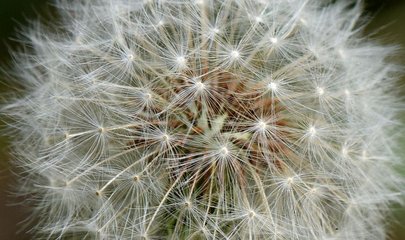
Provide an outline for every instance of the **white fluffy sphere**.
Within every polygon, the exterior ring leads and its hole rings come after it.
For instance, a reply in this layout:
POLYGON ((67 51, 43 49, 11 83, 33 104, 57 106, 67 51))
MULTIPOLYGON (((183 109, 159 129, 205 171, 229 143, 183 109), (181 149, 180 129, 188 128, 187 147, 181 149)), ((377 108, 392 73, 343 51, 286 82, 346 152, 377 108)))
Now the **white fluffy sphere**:
POLYGON ((385 239, 385 218, 390 202, 399 200, 401 180, 393 170, 399 160, 392 149, 398 144, 393 129, 399 104, 392 93, 399 68, 387 60, 396 48, 381 46, 363 38, 359 21, 361 2, 347 1, 265 0, 134 0, 57 1, 62 19, 52 30, 36 25, 26 32, 27 49, 16 54, 15 73, 26 91, 3 108, 4 112, 14 120, 9 124, 16 129, 14 147, 22 192, 33 209, 30 226, 38 238, 57 239, 281 239, 385 239))

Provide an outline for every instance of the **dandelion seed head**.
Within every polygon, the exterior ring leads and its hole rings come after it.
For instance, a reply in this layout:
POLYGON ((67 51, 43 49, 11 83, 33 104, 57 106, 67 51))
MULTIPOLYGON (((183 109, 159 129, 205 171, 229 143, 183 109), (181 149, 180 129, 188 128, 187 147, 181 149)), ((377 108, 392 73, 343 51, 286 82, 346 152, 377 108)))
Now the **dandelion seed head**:
POLYGON ((15 54, 15 68, 9 73, 25 87, 1 108, 10 126, 20 193, 28 203, 35 203, 27 222, 27 230, 39 239, 238 239, 245 240, 274 239, 347 239, 372 240, 385 239, 385 223, 389 204, 400 201, 405 181, 394 172, 401 160, 395 153, 398 141, 394 130, 398 111, 403 108, 395 96, 393 87, 400 70, 390 59, 395 49, 382 46, 361 36, 361 24, 357 24, 361 9, 359 1, 245 0, 176 0, 112 1, 108 0, 70 1, 56 1, 61 17, 57 28, 38 26, 23 34, 25 46, 15 54))

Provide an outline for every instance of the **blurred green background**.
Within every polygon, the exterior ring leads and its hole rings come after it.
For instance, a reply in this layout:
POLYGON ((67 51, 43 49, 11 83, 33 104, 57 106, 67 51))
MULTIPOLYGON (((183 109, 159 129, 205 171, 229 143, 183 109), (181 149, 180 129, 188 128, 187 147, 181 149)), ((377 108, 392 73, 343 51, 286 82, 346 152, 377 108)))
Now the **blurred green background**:
MULTIPOLYGON (((9 53, 9 50, 19 46, 12 40, 16 33, 16 29, 20 26, 28 25, 27 19, 35 19, 36 16, 49 17, 54 10, 49 4, 52 0, 0 0, 0 66, 9 65, 11 61, 9 53)), ((367 33, 373 33, 373 37, 378 38, 380 42, 391 44, 393 43, 402 45, 403 50, 398 54, 398 58, 405 66, 405 0, 365 0, 366 14, 372 19, 366 30, 367 33)), ((12 183, 12 177, 8 167, 9 160, 11 157, 7 152, 8 145, 6 138, 0 136, 0 240, 18 240, 31 239, 29 234, 23 233, 16 234, 19 228, 18 223, 24 219, 24 215, 28 213, 23 210, 28 206, 23 206, 13 205, 16 200, 9 197, 10 184, 12 183)), ((390 234, 392 240, 405 240, 405 207, 397 206, 393 206, 394 217, 386 221, 390 223, 390 234)), ((4 95, 11 88, 4 76, 0 74, 0 100, 4 95)), ((399 85, 401 89, 402 96, 405 96, 405 78, 403 78, 399 85)), ((405 158, 405 135, 401 144, 404 149, 404 160, 405 158)), ((405 117, 403 119, 405 123, 405 117)))

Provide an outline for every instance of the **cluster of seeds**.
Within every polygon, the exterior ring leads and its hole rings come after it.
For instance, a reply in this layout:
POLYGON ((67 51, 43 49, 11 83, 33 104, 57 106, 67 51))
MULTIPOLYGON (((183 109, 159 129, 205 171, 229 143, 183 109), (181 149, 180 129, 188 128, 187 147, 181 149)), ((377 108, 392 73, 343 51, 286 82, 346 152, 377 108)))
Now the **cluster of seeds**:
POLYGON ((397 68, 385 60, 394 50, 368 42, 358 36, 359 3, 345 1, 329 4, 318 1, 294 0, 202 0, 194 1, 172 0, 128 1, 91 0, 93 1, 58 2, 62 16, 61 30, 51 33, 37 26, 27 33, 29 49, 18 57, 18 74, 28 93, 5 107, 19 133, 14 141, 21 182, 21 190, 34 208, 29 226, 38 237, 65 239, 284 239, 383 239, 385 235, 383 220, 389 202, 398 198, 395 186, 399 181, 392 169, 397 160, 392 151, 394 139, 389 134, 396 111, 390 92, 397 68))

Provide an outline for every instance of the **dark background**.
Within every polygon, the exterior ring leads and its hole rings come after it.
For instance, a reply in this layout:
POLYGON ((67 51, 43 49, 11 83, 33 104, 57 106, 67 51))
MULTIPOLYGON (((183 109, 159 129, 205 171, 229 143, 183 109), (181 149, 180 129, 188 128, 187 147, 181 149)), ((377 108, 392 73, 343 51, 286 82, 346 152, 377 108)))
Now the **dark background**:
MULTIPOLYGON (((53 2, 51 0, 0 0, 0 66, 4 66, 10 63, 9 49, 15 49, 19 45, 12 39, 17 35, 16 30, 21 26, 25 26, 29 23, 26 19, 36 19, 40 14, 43 19, 50 18, 55 10, 48 4, 53 2)), ((378 33, 371 35, 379 39, 380 42, 392 44, 393 43, 401 44, 403 49, 398 56, 399 60, 405 65, 405 0, 365 0, 366 14, 371 17, 371 21, 366 30, 367 33, 378 33)), ((26 206, 14 205, 15 200, 10 197, 9 191, 12 177, 8 169, 8 164, 11 157, 7 152, 8 145, 7 141, 4 137, 0 137, 0 240, 20 240, 31 239, 27 233, 23 233, 16 234, 19 228, 18 223, 24 219, 26 206)), ((393 218, 386 221, 390 224, 390 234, 393 240, 405 240, 405 207, 397 206, 393 206, 393 218)), ((10 88, 7 84, 7 80, 0 74, 0 100, 10 88)), ((405 79, 402 80, 398 87, 402 88, 402 96, 405 96, 405 79)), ((405 147, 405 135, 400 144, 405 147)), ((403 155, 405 160, 405 148, 403 155)), ((403 118, 405 123, 405 115, 403 118)), ((405 175, 403 168, 402 171, 405 175)))

